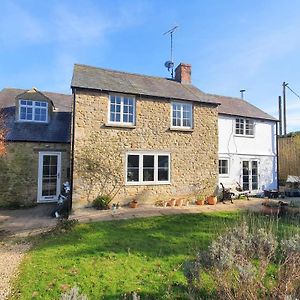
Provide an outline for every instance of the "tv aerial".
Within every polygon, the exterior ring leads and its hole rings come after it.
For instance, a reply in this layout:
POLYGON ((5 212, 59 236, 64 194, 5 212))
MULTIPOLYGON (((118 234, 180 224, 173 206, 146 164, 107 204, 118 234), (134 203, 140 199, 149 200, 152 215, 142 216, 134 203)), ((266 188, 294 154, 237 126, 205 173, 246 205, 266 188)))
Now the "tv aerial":
POLYGON ((174 70, 173 53, 173 34, 175 31, 179 26, 174 26, 174 27, 164 33, 163 35, 165 35, 169 34, 170 36, 170 60, 166 61, 164 65, 165 65, 169 72, 171 71, 171 77, 173 80, 174 76, 174 70))

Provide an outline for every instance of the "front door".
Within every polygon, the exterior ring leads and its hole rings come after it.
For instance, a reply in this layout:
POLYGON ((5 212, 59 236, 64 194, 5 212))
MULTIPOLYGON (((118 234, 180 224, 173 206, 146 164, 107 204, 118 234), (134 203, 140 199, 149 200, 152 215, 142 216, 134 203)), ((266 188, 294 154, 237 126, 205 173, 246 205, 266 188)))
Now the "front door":
POLYGON ((243 190, 257 191, 259 187, 258 168, 258 161, 256 160, 243 160, 242 163, 242 184, 243 190))
POLYGON ((38 202, 50 202, 57 201, 60 190, 60 184, 61 162, 61 152, 39 152, 39 166, 38 175, 39 173, 38 182, 38 202))

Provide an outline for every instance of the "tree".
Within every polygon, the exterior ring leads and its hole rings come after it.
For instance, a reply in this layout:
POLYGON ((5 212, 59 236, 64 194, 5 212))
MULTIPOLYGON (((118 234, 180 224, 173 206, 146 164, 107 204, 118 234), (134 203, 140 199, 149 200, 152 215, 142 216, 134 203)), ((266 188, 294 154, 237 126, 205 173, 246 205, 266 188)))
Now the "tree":
POLYGON ((6 139, 7 129, 5 123, 5 116, 4 112, 0 110, 0 156, 2 156, 6 154, 6 139))

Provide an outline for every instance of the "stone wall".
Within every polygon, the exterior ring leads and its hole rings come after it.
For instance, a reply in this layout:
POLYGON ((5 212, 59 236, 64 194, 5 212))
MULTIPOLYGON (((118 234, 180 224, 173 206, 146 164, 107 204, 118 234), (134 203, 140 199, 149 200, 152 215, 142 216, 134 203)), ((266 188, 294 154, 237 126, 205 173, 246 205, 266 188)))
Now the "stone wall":
POLYGON ((39 151, 54 151, 61 152, 62 165, 61 176, 61 183, 67 180, 68 169, 70 165, 70 144, 65 144, 18 142, 7 142, 7 154, 0 158, 0 207, 7 207, 30 206, 37 204, 38 173, 39 151))
POLYGON ((201 192, 207 196, 214 193, 217 183, 218 176, 217 171, 218 146, 217 125, 217 110, 216 106, 199 103, 193 103, 193 113, 194 129, 190 131, 180 131, 170 130, 171 120, 171 105, 169 100, 136 97, 136 126, 132 128, 113 127, 107 126, 108 94, 84 90, 76 90, 75 138, 74 149, 74 186, 73 203, 75 207, 86 204, 88 200, 92 200, 99 192, 99 183, 95 181, 88 192, 87 183, 80 171, 86 159, 91 164, 90 158, 94 156, 105 164, 109 163, 112 166, 119 166, 118 175, 120 179, 120 188, 117 193, 114 200, 125 204, 135 197, 142 202, 148 202, 152 203, 157 200, 165 200, 171 197, 186 198, 194 197, 195 191, 194 185, 198 186, 197 193, 201 192), (138 150, 163 151, 170 152, 171 158, 171 183, 166 185, 141 185, 131 186, 125 185, 125 164, 126 152, 138 150))

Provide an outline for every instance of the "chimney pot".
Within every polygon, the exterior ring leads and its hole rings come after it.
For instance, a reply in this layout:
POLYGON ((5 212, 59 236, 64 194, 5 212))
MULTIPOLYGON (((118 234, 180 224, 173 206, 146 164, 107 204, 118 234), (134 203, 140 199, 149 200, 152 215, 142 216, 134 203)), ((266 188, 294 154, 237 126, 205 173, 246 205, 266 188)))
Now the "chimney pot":
POLYGON ((176 67, 175 72, 175 80, 181 83, 186 84, 191 84, 191 64, 181 63, 176 67))

